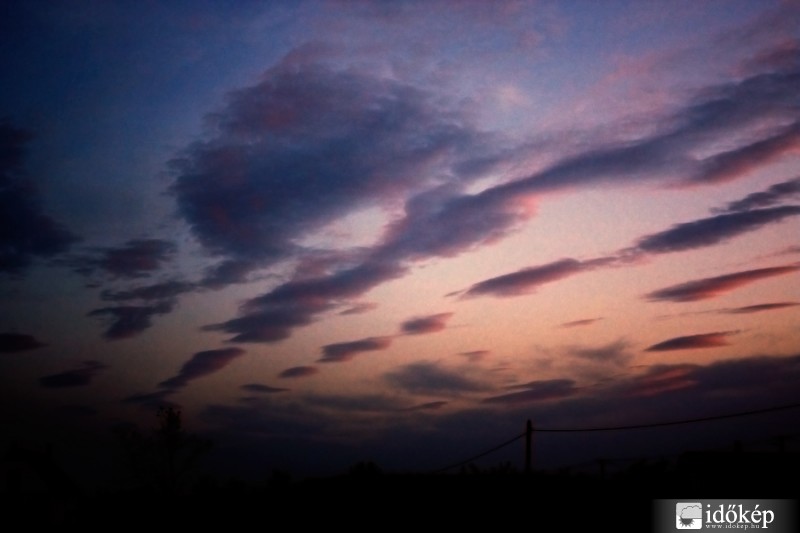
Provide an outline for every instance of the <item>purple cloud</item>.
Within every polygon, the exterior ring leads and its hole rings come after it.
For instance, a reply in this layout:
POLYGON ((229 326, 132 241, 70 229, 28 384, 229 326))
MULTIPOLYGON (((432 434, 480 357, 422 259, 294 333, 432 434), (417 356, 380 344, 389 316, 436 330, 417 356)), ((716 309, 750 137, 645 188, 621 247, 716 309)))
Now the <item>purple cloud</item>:
POLYGON ((89 385, 96 374, 108 367, 97 361, 86 361, 82 367, 60 373, 47 376, 40 378, 39 381, 42 386, 48 388, 57 388, 80 387, 89 385))
POLYGON ((281 392, 289 391, 290 389, 275 387, 257 383, 252 383, 250 384, 246 384, 241 386, 242 389, 251 392, 270 394, 281 392))
POLYGON ((753 193, 739 200, 729 203, 724 210, 730 212, 743 211, 771 206, 784 200, 784 199, 800 197, 800 178, 794 178, 794 179, 772 185, 766 190, 753 193))
POLYGON ((575 395, 578 389, 575 386, 575 382, 570 379, 554 379, 552 380, 544 380, 531 382, 527 384, 513 387, 525 389, 518 392, 514 392, 490 397, 484 399, 482 403, 515 404, 545 401, 566 398, 575 395))
POLYGON ((723 332, 717 332, 676 337, 653 345, 644 350, 648 352, 655 352, 681 350, 709 348, 728 346, 727 337, 736 333, 735 331, 725 331, 723 332))
POLYGON ((318 368, 311 366, 296 366, 284 370, 280 372, 279 377, 284 378, 297 378, 308 377, 318 373, 318 368))
MULTIPOLYGON (((207 251, 226 260, 233 281, 241 280, 244 270, 272 263, 299 251, 293 242, 345 213, 375 200, 434 183, 437 175, 454 174, 469 177, 467 170, 488 144, 487 135, 475 129, 465 111, 445 104, 433 94, 385 77, 376 77, 353 69, 339 70, 290 55, 266 73, 258 84, 230 93, 225 107, 207 118, 214 131, 212 138, 192 144, 171 164, 176 178, 172 189, 182 215, 207 251)), ((226 274, 218 269, 213 276, 216 282, 223 282, 226 274)))
POLYGON ((624 363, 630 359, 631 355, 628 350, 631 344, 623 340, 617 340, 606 345, 593 348, 575 346, 568 348, 568 354, 574 357, 587 360, 604 363, 620 364, 624 363))
POLYGON ((800 148, 800 123, 796 122, 789 126, 750 144, 725 152, 716 154, 701 161, 694 177, 694 181, 711 183, 727 181, 738 177, 780 158, 800 148))
POLYGON ((603 319, 601 316, 597 318, 581 319, 567 322, 560 324, 559 327, 564 328, 569 328, 587 326, 595 323, 603 319))
POLYGON ((483 359, 491 353, 489 350, 473 350, 471 351, 461 352, 457 354, 466 358, 471 362, 477 362, 483 359))
POLYGON ((2 333, 0 336, 0 353, 12 353, 37 349, 47 345, 40 342, 31 335, 14 333, 2 333))
POLYGON ((136 404, 144 408, 149 409, 157 407, 161 407, 172 406, 177 407, 179 405, 167 399, 170 396, 174 395, 177 389, 165 389, 156 392, 135 394, 127 397, 123 400, 123 403, 136 404))
POLYGON ((677 225, 665 231, 643 237, 636 244, 636 249, 641 252, 654 253, 667 253, 714 245, 725 241, 734 237, 760 228, 766 225, 780 222, 786 218, 800 215, 800 206, 783 206, 773 208, 752 210, 718 215, 711 217, 677 225))
POLYGON ((176 250, 175 245, 171 242, 159 239, 141 239, 137 240, 131 240, 119 247, 109 247, 93 249, 90 254, 76 256, 70 259, 67 263, 77 272, 84 275, 91 275, 98 271, 102 272, 114 278, 138 278, 147 277, 162 267, 166 262, 170 261, 176 250))
POLYGON ((378 303, 368 302, 361 302, 363 303, 358 303, 338 313, 341 315, 347 315, 362 314, 372 310, 378 307, 378 303))
POLYGON ((403 411, 412 412, 423 411, 438 410, 445 406, 450 402, 447 401, 434 401, 415 405, 407 408, 403 409, 403 411))
POLYGON ((712 298, 759 280, 781 275, 793 273, 800 270, 800 266, 792 265, 749 270, 720 276, 695 280, 672 286, 649 293, 644 297, 651 301, 662 301, 689 302, 712 298))
POLYGON ((729 314, 748 314, 767 311, 783 309, 791 307, 800 306, 800 302, 777 302, 773 303, 758 304, 734 308, 724 309, 719 311, 720 313, 729 314))
POLYGON ((465 297, 487 295, 505 297, 529 294, 543 284, 557 281, 587 270, 595 268, 606 261, 598 260, 584 262, 568 258, 541 265, 522 269, 512 273, 490 278, 472 285, 465 293, 465 297))
POLYGON ((146 301, 159 300, 168 300, 191 291, 195 288, 194 284, 187 282, 174 280, 138 287, 128 290, 123 290, 117 291, 105 290, 101 292, 101 299, 108 301, 117 301, 142 300, 146 301))
POLYGON ((446 328, 446 322, 454 313, 448 312, 409 319, 401 324, 401 330, 403 334, 414 335, 438 332, 446 328))
POLYGON ((156 315, 170 314, 174 307, 174 302, 164 301, 152 305, 134 306, 117 306, 101 308, 90 311, 86 316, 109 316, 113 319, 103 335, 106 339, 115 340, 130 338, 141 333, 152 325, 151 318, 156 315))
POLYGON ((392 337, 371 337, 358 340, 339 343, 329 344, 322 347, 323 356, 319 361, 324 363, 349 361, 356 355, 363 352, 383 350, 389 347, 392 341, 392 337))
POLYGON ((485 385, 466 377, 460 373, 442 368, 436 364, 422 362, 406 365, 383 376, 390 384, 413 394, 424 395, 442 394, 447 393, 456 394, 481 391, 486 389, 485 385))
POLYGON ((174 389, 185 387, 192 380, 217 372, 226 366, 233 360, 243 355, 245 351, 236 347, 202 351, 194 354, 191 359, 184 364, 178 374, 160 383, 159 387, 174 389))
POLYGON ((12 275, 21 275, 32 265, 35 259, 50 258, 67 251, 71 245, 78 241, 78 237, 43 212, 42 195, 37 185, 25 172, 23 165, 27 143, 34 137, 29 131, 18 128, 6 121, 0 121, 0 272, 12 275))

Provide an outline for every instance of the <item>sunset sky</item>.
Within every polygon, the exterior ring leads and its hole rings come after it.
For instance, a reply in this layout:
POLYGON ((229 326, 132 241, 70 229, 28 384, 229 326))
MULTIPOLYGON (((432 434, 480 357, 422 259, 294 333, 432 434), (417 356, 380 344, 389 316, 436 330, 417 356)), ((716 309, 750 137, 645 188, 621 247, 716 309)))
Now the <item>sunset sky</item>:
MULTIPOLYGON (((800 401, 800 4, 792 1, 571 1, 5 2, 1 9, 0 160, 0 352, 3 441, 70 443, 127 422, 152 427, 158 405, 179 405, 192 431, 212 436, 217 450, 259 467, 332 472, 369 458, 388 468, 423 470, 444 466, 520 433, 529 417, 540 428, 574 428, 657 422, 759 409, 800 401)), ((539 464, 567 464, 606 455, 652 454, 751 439, 798 431, 797 411, 676 432, 536 437, 539 464)), ((519 464, 520 449, 506 455, 519 464)))

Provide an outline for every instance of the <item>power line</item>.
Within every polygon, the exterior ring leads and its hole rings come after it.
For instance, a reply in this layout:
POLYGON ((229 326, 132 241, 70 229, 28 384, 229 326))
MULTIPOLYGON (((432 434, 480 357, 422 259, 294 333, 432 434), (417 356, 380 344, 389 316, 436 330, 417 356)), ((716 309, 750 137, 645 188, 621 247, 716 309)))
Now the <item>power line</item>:
POLYGON ((772 412, 800 407, 800 403, 796 403, 755 410, 745 411, 736 413, 673 421, 644 424, 617 426, 582 428, 538 428, 534 427, 534 432, 586 432, 607 431, 637 429, 669 426, 731 418, 772 412))
MULTIPOLYGON (((560 432, 590 432, 624 430, 639 429, 661 427, 718 420, 766 413, 800 407, 800 403, 793 403, 779 406, 720 415, 672 421, 643 424, 616 426, 581 428, 533 428, 533 432, 547 432, 551 433, 560 432)), ((527 430, 500 444, 469 458, 431 472, 438 473, 462 466, 496 451, 526 436, 527 430)))
POLYGON ((524 432, 490 449, 469 458, 442 468, 432 471, 432 473, 438 473, 458 467, 462 466, 482 457, 500 449, 526 436, 526 432, 524 432))

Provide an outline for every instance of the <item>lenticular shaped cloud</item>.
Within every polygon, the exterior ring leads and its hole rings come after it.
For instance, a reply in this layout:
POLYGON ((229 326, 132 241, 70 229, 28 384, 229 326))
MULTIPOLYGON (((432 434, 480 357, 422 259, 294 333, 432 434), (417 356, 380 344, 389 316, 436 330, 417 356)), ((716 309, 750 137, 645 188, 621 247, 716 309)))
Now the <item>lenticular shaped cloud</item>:
POLYGON ((530 293, 541 285, 568 277, 593 267, 593 262, 582 262, 571 258, 567 258, 543 265, 522 269, 518 271, 488 279, 472 285, 465 293, 466 297, 483 295, 502 296, 515 296, 530 293))
POLYGON ((297 250, 296 240, 354 209, 382 197, 401 195, 412 187, 424 185, 444 175, 459 177, 457 171, 482 150, 486 137, 472 128, 465 114, 419 88, 353 70, 337 71, 319 64, 305 64, 287 60, 267 72, 260 84, 231 93, 224 109, 208 118, 216 131, 216 137, 192 145, 173 164, 176 177, 173 188, 180 212, 209 253, 233 260, 266 264, 283 258, 297 250))
POLYGON ((288 391, 289 389, 270 386, 258 383, 253 383, 247 384, 241 386, 242 389, 247 391, 260 393, 271 394, 275 393, 288 391))
POLYGON ((437 332, 446 328, 446 322, 454 313, 448 312, 410 319, 401 324, 401 331, 406 334, 413 335, 423 334, 437 332))
POLYGON ((711 348, 715 347, 728 346, 727 337, 737 332, 726 331, 724 332, 717 332, 677 337, 650 346, 644 351, 653 352, 694 349, 703 348, 711 348))
POLYGON ((768 224, 777 223, 788 217, 800 215, 800 206, 783 206, 778 207, 723 214, 686 223, 678 224, 667 230, 641 238, 636 245, 636 249, 650 253, 667 253, 714 245, 725 241, 734 237, 760 228, 768 224))
POLYGON ((128 290, 120 290, 116 291, 106 290, 102 291, 101 295, 101 299, 108 301, 146 300, 146 301, 171 299, 194 289, 195 285, 191 283, 177 280, 172 280, 133 288, 128 290))
POLYGON ((98 271, 102 272, 114 278, 137 278, 146 277, 158 270, 171 259, 176 250, 175 245, 171 242, 159 239, 136 239, 129 241, 122 246, 114 247, 96 248, 89 253, 71 258, 68 262, 76 272, 86 275, 90 275, 98 271))
POLYGON ((577 390, 574 381, 570 379, 555 379, 536 381, 524 385, 524 390, 490 397, 484 399, 482 403, 516 404, 551 400, 564 398, 575 394, 577 390))
POLYGON ((644 296, 651 301, 662 301, 689 302, 712 298, 759 280, 781 275, 793 273, 800 270, 800 266, 792 265, 749 270, 720 276, 690 281, 655 291, 644 296))
POLYGON ((569 328, 587 326, 595 323, 604 319, 601 317, 596 317, 598 318, 581 319, 565 322, 559 325, 559 327, 564 328, 569 328))
POLYGON ((0 124, 0 272, 16 275, 24 273, 33 263, 35 259, 52 257, 66 251, 78 238, 61 225, 43 212, 41 193, 35 182, 26 175, 23 168, 23 161, 25 154, 25 146, 32 138, 31 133, 2 120, 0 124))
POLYGON ((351 360, 356 355, 363 352, 371 351, 384 350, 390 346, 392 339, 391 337, 371 337, 353 341, 330 344, 322 347, 323 356, 318 362, 342 362, 351 360))
POLYGON ((797 150, 800 146, 800 123, 796 122, 787 128, 781 130, 775 134, 738 148, 709 157, 701 162, 694 181, 711 183, 731 180, 767 164, 793 151, 797 150))
POLYGON ((174 307, 174 301, 164 301, 150 305, 134 306, 136 305, 115 306, 96 309, 89 312, 87 316, 109 316, 113 319, 103 335, 106 339, 113 340, 125 339, 138 335, 152 326, 151 317, 170 313, 174 307))
POLYGON ((45 346, 45 344, 40 342, 32 335, 13 333, 2 333, 0 336, 0 353, 11 353, 32 350, 45 346))
POLYGON ((771 303, 757 304, 735 308, 725 309, 719 311, 720 313, 729 314, 748 314, 767 311, 783 309, 793 307, 800 306, 800 302, 777 302, 771 303))
POLYGON ((56 388, 79 387, 89 385, 96 374, 108 367, 96 361, 86 361, 82 367, 60 373, 47 376, 40 378, 39 381, 42 386, 48 388, 56 388))
POLYGON ((308 377, 318 373, 318 368, 311 366, 297 366, 288 368, 279 373, 279 377, 284 378, 297 378, 308 377))
POLYGON ((217 372, 226 366, 234 359, 244 354, 246 352, 238 347, 220 349, 203 351, 194 354, 192 358, 184 364, 177 375, 164 381, 158 386, 172 389, 184 387, 191 381, 200 377, 217 372))
POLYGON ((793 198, 800 197, 800 178, 794 178, 794 179, 772 185, 768 189, 750 194, 742 199, 731 203, 725 208, 725 211, 742 211, 774 205, 788 198, 793 198))
POLYGON ((385 374, 385 379, 391 384, 408 392, 421 395, 450 393, 455 394, 480 391, 486 388, 483 384, 466 377, 460 373, 442 368, 436 364, 421 362, 404 366, 397 370, 385 374))

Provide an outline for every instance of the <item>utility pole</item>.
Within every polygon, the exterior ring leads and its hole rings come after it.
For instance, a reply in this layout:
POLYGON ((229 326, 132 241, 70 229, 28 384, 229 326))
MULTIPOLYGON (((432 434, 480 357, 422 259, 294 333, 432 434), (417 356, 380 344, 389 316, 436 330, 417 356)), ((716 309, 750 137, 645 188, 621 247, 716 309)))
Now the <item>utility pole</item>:
POLYGON ((526 425, 525 453, 525 474, 528 475, 531 473, 532 446, 532 442, 533 428, 532 421, 528 418, 526 425))

